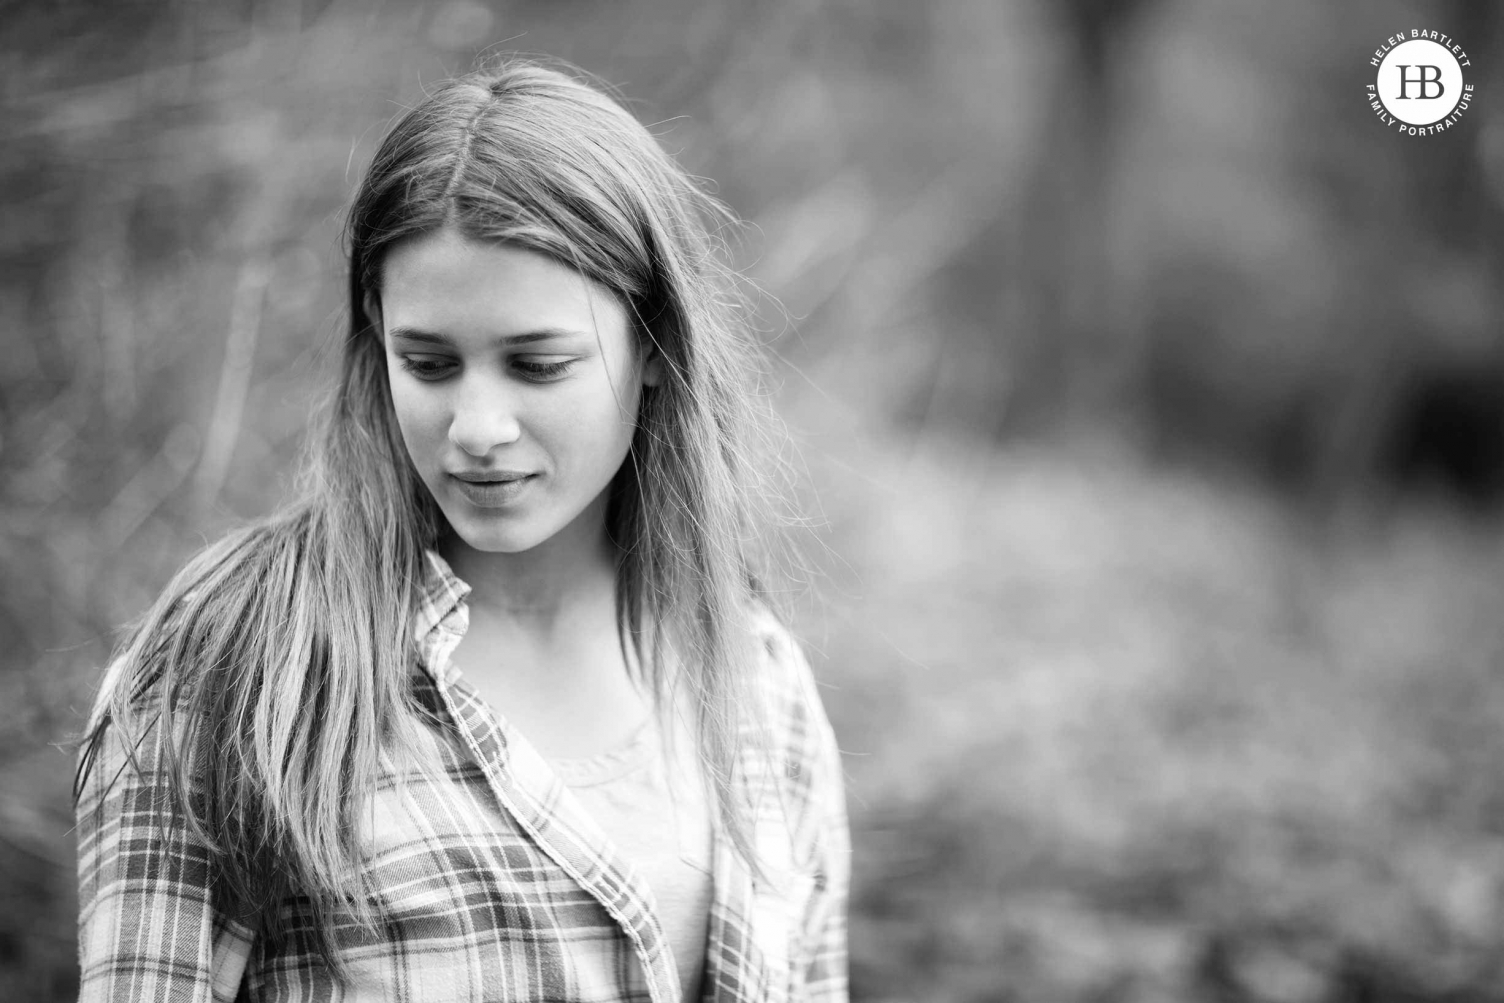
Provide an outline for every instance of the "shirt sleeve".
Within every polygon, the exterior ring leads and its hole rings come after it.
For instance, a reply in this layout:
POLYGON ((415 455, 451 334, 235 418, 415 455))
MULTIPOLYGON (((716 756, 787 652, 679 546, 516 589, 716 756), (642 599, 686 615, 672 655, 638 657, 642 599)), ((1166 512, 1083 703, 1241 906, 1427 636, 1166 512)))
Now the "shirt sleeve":
POLYGON ((175 1003, 223 1003, 236 999, 254 939, 252 930, 217 913, 212 907, 209 852, 176 810, 153 751, 155 732, 148 733, 137 754, 139 769, 128 761, 117 727, 109 726, 85 777, 76 808, 78 846, 80 1001, 171 1001, 175 1003))
POLYGON ((813 822, 814 847, 811 859, 815 884, 804 920, 805 950, 803 968, 805 998, 816 1003, 845 1003, 849 999, 847 925, 850 878, 850 839, 843 769, 836 737, 827 716, 815 680, 799 644, 790 638, 788 645, 807 709, 804 741, 809 769, 807 794, 813 822))

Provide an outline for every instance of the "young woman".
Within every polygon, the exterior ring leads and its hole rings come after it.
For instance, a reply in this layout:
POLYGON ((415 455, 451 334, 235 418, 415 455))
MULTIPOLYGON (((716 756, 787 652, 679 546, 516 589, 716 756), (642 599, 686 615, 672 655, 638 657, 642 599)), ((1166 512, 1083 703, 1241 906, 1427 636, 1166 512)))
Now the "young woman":
POLYGON ((77 784, 83 1000, 719 1001, 844 999, 848 839, 838 752, 805 659, 779 611, 768 480, 759 464, 768 418, 757 383, 759 357, 711 229, 726 217, 619 104, 569 68, 517 58, 440 86, 391 129, 361 184, 349 217, 349 325, 339 381, 298 503, 209 547, 188 564, 130 634, 107 673, 84 741, 77 784))

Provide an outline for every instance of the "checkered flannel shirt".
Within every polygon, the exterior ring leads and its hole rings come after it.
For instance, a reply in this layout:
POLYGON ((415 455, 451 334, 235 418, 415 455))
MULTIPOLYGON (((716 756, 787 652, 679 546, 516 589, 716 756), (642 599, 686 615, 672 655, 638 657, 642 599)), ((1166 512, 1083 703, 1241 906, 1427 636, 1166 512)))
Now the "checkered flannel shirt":
MULTIPOLYGON (((655 912, 652 890, 526 739, 486 705, 459 675, 449 657, 468 625, 467 585, 430 551, 425 586, 414 616, 419 655, 413 679, 417 701, 438 712, 443 725, 423 726, 433 768, 403 777, 393 759, 383 757, 363 860, 374 882, 380 933, 340 921, 335 942, 351 978, 340 983, 317 956, 306 898, 291 895, 280 907, 281 946, 212 908, 207 851, 164 806, 162 777, 148 755, 140 772, 126 769, 118 740, 95 763, 77 807, 80 897, 81 1000, 258 1001, 591 1001, 595 1003, 678 1003, 681 995, 672 948, 655 912)), ((840 757, 806 660, 791 636, 765 613, 759 621, 777 754, 770 770, 759 756, 743 759, 755 782, 782 784, 793 810, 787 823, 775 808, 758 814, 755 840, 775 882, 755 882, 717 822, 713 845, 713 882, 702 1001, 846 1001, 846 905, 849 876, 849 846, 840 757)))

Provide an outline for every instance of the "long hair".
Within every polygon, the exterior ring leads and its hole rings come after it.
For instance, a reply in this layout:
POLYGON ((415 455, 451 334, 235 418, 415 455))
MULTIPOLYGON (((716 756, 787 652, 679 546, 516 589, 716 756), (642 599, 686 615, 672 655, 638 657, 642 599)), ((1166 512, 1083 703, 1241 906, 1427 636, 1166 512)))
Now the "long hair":
POLYGON ((119 728, 127 750, 155 749, 178 811, 210 850, 216 901, 235 915, 268 919, 289 892, 307 894, 320 920, 321 949, 332 962, 333 911, 342 906, 371 923, 355 834, 382 748, 410 748, 416 720, 408 683, 415 649, 408 617, 423 577, 424 553, 448 527, 404 449, 390 395, 383 345, 364 304, 380 297, 383 260, 398 241, 448 227, 476 240, 500 241, 548 255, 609 288, 628 309, 639 349, 654 348, 664 359, 663 379, 644 389, 630 454, 608 488, 607 530, 617 549, 617 627, 632 643, 660 713, 680 699, 693 720, 709 793, 736 850, 759 873, 748 798, 736 779, 765 729, 755 689, 754 607, 759 603, 786 620, 785 561, 776 423, 761 383, 764 357, 749 325, 750 303, 719 234, 732 217, 665 153, 649 131, 603 88, 567 64, 514 56, 439 86, 390 129, 362 181, 348 216, 349 314, 340 377, 305 465, 296 503, 206 548, 181 571, 123 641, 96 701, 74 787, 78 798, 109 727, 119 728), (665 671, 669 647, 683 672, 665 671))

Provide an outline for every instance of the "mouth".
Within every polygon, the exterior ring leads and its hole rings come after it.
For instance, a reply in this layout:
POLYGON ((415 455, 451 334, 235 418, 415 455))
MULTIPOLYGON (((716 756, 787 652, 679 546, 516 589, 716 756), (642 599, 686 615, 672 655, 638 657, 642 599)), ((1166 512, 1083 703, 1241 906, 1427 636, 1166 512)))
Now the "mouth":
POLYGON ((518 471, 486 471, 482 472, 454 472, 450 475, 463 482, 474 484, 487 484, 510 483, 526 479, 535 475, 518 471))
POLYGON ((508 472, 475 473, 456 473, 450 475, 458 492, 474 506, 481 509, 499 509, 509 506, 524 496, 537 475, 508 472))

